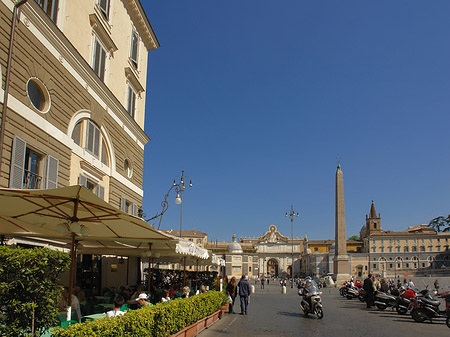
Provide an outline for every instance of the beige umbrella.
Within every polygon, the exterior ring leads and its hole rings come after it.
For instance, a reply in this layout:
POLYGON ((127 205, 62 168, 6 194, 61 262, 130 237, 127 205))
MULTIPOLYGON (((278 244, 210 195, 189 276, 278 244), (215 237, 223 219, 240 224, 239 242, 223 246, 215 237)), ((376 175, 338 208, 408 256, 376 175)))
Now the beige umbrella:
POLYGON ((44 190, 22 190, 0 189, 0 234, 4 235, 29 236, 38 236, 46 238, 65 239, 70 239, 71 245, 71 261, 69 285, 69 307, 70 305, 75 271, 76 241, 83 240, 91 240, 103 242, 112 241, 134 242, 147 247, 147 251, 150 244, 172 240, 168 236, 154 229, 143 220, 119 210, 98 197, 84 186, 69 186, 63 188, 44 190))

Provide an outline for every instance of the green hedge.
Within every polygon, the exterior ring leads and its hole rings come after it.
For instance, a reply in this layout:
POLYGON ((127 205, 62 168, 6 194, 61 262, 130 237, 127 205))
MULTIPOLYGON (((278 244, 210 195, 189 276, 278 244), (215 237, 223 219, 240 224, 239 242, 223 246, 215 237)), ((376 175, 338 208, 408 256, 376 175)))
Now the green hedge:
POLYGON ((77 336, 102 337, 139 336, 151 336, 160 337, 169 336, 177 332, 203 318, 217 311, 226 300, 226 296, 219 292, 212 291, 204 294, 197 295, 186 299, 180 299, 158 304, 151 307, 147 307, 136 310, 132 310, 121 316, 100 319, 96 321, 73 325, 67 328, 62 328, 52 332, 53 336, 60 337, 73 337, 77 336))
POLYGON ((1 245, 0 250, 0 336, 9 336, 13 337, 24 336, 31 336, 32 325, 34 325, 35 336, 40 336, 46 327, 53 326, 58 323, 57 316, 58 312, 57 304, 61 294, 61 287, 58 286, 60 274, 68 268, 70 260, 69 255, 61 252, 43 248, 26 249, 20 248, 16 249, 1 245))

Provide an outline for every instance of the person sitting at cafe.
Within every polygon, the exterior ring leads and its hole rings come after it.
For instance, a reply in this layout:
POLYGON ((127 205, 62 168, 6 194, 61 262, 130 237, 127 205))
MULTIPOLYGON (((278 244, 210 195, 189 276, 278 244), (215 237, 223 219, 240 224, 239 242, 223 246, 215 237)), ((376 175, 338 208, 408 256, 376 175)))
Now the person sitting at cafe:
POLYGON ((183 298, 187 298, 189 297, 190 289, 188 286, 185 286, 183 289, 182 299, 183 298))
POLYGON ((132 309, 136 309, 138 305, 138 300, 139 296, 142 292, 142 287, 139 283, 136 287, 136 289, 131 296, 129 301, 127 301, 127 303, 132 309))
POLYGON ((77 297, 79 302, 82 303, 86 302, 86 297, 84 292, 79 285, 76 285, 73 289, 73 294, 77 297))
POLYGON ((141 307, 148 307, 153 306, 153 304, 149 302, 147 294, 143 293, 141 293, 138 297, 138 303, 140 306, 141 307))
MULTIPOLYGON (((62 292, 61 297, 58 303, 58 308, 61 314, 66 313, 67 311, 69 295, 68 287, 64 287, 62 292)), ((72 311, 75 311, 77 316, 76 320, 80 321, 81 317, 81 311, 79 301, 77 297, 73 294, 72 293, 71 300, 71 305, 72 311)))
POLYGON ((124 288, 126 287, 122 288, 120 295, 123 297, 125 302, 129 301, 130 300, 131 292, 129 288, 124 288))
POLYGON ((198 291, 197 289, 196 295, 204 293, 206 293, 206 289, 204 285, 201 285, 199 289, 198 291))
POLYGON ((169 292, 169 290, 165 289, 164 288, 161 300, 161 302, 166 302, 170 301, 169 292))
POLYGON ((120 310, 122 306, 125 302, 124 298, 120 295, 117 295, 114 300, 113 303, 113 310, 106 312, 106 317, 114 317, 119 316, 125 314, 125 312, 120 310))

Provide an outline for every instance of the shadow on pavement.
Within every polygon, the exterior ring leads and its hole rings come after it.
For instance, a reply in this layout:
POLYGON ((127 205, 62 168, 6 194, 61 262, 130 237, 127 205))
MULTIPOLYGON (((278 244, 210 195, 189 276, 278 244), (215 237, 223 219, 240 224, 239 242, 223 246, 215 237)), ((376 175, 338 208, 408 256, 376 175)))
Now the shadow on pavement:
POLYGON ((292 317, 300 317, 305 316, 301 314, 296 312, 295 313, 293 312, 279 312, 276 314, 280 315, 292 317))

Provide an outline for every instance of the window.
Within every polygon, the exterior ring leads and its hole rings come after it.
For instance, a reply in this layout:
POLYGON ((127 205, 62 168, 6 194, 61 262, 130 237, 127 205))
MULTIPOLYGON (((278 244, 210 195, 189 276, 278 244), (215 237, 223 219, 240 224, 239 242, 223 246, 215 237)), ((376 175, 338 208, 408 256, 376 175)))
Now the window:
POLYGON ((373 269, 377 269, 377 264, 373 264, 373 269))
MULTIPOLYGON (((408 239, 405 239, 405 243, 408 244, 408 239)), ((414 238, 414 240, 415 240, 415 239, 414 238)))
POLYGON ((368 269, 368 266, 365 266, 365 271, 369 270, 368 269))
POLYGON ((187 239, 191 242, 193 242, 193 238, 191 238, 187 239))
POLYGON ((384 247, 381 247, 380 249, 383 254, 384 251, 384 247))
POLYGON ((377 229, 377 224, 378 223, 374 222, 374 229, 377 229))
POLYGON ((138 66, 138 46, 139 38, 137 33, 133 28, 131 35, 131 39, 130 56, 130 60, 133 65, 137 70, 138 66))
POLYGON ((381 244, 384 244, 384 239, 381 239, 381 244))
POLYGON ((413 246, 412 249, 413 252, 417 252, 417 246, 413 246))
POLYGON ((109 14, 110 4, 110 0, 98 0, 98 6, 103 15, 106 20, 109 20, 109 14))
POLYGON ((39 79, 35 78, 30 78, 27 83, 27 94, 33 106, 38 110, 43 113, 49 112, 50 107, 50 96, 45 86, 39 79))
POLYGON ((422 237, 421 242, 424 243, 424 238, 423 239, 422 237))
POLYGON ((389 252, 391 253, 392 251, 392 247, 388 247, 389 252))
POLYGON ((400 244, 400 239, 397 239, 397 243, 400 244))
POLYGON ((372 247, 372 252, 375 253, 376 252, 376 248, 374 247, 372 247))
POLYGON ((105 75, 106 57, 106 51, 99 41, 96 36, 94 43, 94 47, 93 64, 92 66, 94 71, 103 82, 104 80, 105 75))
POLYGON ((315 247, 314 250, 314 252, 318 252, 318 247, 315 247))
POLYGON ((100 128, 92 121, 87 119, 81 121, 76 124, 72 132, 72 136, 71 137, 74 142, 81 147, 86 149, 87 151, 98 159, 107 166, 109 166, 109 161, 108 148, 106 142, 101 133, 100 128))
POLYGON ((391 269, 393 268, 393 264, 391 262, 389 265, 390 270, 391 269))
POLYGON ((420 249, 421 252, 425 252, 426 250, 425 251, 425 246, 421 246, 420 249))
POLYGON ((124 212, 128 213, 132 215, 137 216, 137 212, 138 208, 137 204, 133 203, 125 198, 121 196, 120 201, 120 210, 124 212))
POLYGON ((9 185, 10 188, 23 189, 48 189, 57 187, 58 170, 59 160, 39 150, 15 135, 13 142, 11 165, 11 171, 9 185))
POLYGON ((135 114, 136 98, 136 94, 133 88, 129 85, 128 87, 127 104, 127 110, 131 117, 134 118, 135 114))
POLYGON ((44 11, 51 19, 54 23, 56 23, 58 8, 58 0, 35 0, 35 1, 44 11))
POLYGON ((437 238, 437 242, 440 243, 440 238, 437 238))
POLYGON ((197 244, 202 244, 202 239, 197 239, 197 244))
POLYGON ((86 176, 87 175, 80 174, 79 179, 79 185, 84 186, 90 190, 100 198, 104 200, 105 188, 98 183, 91 179, 86 176))
POLYGON ((439 244, 437 247, 437 251, 441 251, 441 246, 439 244))
POLYGON ((397 247, 397 252, 400 252, 401 250, 401 248, 399 247, 397 247))
POLYGON ((404 252, 409 252, 409 247, 407 246, 404 247, 404 252))
POLYGON ((406 268, 409 268, 409 263, 406 263, 406 268))
POLYGON ((389 244, 392 244, 392 239, 389 239, 389 244))
POLYGON ((374 238, 372 242, 374 244, 376 244, 376 240, 374 238))
POLYGON ((429 248, 429 252, 432 252, 433 250, 433 246, 430 245, 428 248, 429 248))

